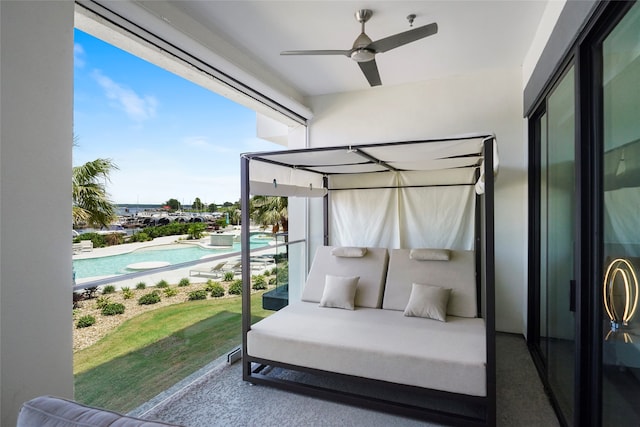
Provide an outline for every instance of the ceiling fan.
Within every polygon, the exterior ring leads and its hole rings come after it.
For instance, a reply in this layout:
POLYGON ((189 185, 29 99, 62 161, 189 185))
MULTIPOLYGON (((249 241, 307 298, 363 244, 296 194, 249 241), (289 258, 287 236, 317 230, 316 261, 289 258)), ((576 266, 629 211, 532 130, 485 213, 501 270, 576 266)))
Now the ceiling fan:
MULTIPOLYGON (((376 54, 385 52, 409 43, 437 33, 438 28, 436 22, 390 36, 373 42, 370 37, 365 34, 365 23, 370 19, 373 13, 370 9, 360 9, 355 14, 355 18, 362 26, 361 34, 356 39, 351 49, 347 50, 303 50, 283 51, 280 55, 341 55, 346 56, 357 62, 368 81, 371 86, 377 86, 382 84, 375 59, 376 54)), ((407 18, 412 25, 415 15, 410 15, 407 18)))

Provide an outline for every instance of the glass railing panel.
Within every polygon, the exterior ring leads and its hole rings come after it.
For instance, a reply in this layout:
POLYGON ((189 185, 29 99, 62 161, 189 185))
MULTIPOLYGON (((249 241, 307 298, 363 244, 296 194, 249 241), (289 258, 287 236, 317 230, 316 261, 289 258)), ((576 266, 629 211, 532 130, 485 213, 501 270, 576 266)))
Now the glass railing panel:
MULTIPOLYGON (((262 308, 268 310, 277 311, 288 305, 292 297, 298 297, 299 293, 298 289, 304 281, 306 271, 304 261, 306 242, 302 241, 295 242, 277 245, 272 254, 267 255, 272 261, 270 273, 266 290, 262 297, 263 301, 262 308)), ((258 264, 263 261, 258 259, 258 264)), ((255 280, 252 285, 255 287, 255 280)), ((258 283, 262 283, 260 278, 258 283)))
MULTIPOLYGON (((74 287, 74 295, 92 295, 92 299, 80 299, 76 302, 81 308, 74 310, 74 327, 85 316, 94 316, 95 324, 82 328, 74 328, 74 345, 91 340, 88 345, 80 344, 74 350, 76 399, 84 403, 124 412, 131 411, 220 357, 224 357, 241 344, 242 294, 242 266, 239 251, 201 258, 125 275, 78 280, 74 287), (125 305, 125 313, 105 316, 98 306, 105 303, 125 305), (140 300, 150 294, 156 294, 160 302, 141 305, 140 300), (105 333, 99 331, 106 323, 119 323, 118 329, 112 329, 105 333)), ((252 245, 250 260, 252 283, 252 315, 256 322, 276 311, 262 307, 264 294, 274 291, 286 305, 288 293, 289 262, 293 251, 288 248, 285 236, 278 236, 278 240, 262 235, 272 244, 252 245)), ((294 245, 295 259, 299 259, 303 242, 294 245)))

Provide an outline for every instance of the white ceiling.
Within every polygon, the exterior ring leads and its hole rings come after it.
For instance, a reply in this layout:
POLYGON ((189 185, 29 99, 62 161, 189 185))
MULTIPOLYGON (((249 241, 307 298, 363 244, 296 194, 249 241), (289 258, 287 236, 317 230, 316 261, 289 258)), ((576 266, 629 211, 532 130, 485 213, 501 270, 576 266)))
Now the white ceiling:
POLYGON ((354 18, 355 11, 364 8, 373 9, 373 15, 366 26, 366 33, 374 40, 410 29, 406 15, 416 14, 415 27, 437 22, 439 29, 437 34, 376 56, 383 86, 398 85, 486 69, 521 67, 548 1, 503 0, 499 1, 326 1, 202 1, 180 0, 170 3, 182 13, 187 15, 233 46, 238 54, 251 58, 254 70, 246 70, 255 73, 266 72, 274 75, 297 91, 302 97, 360 90, 372 90, 356 63, 344 56, 280 56, 282 50, 331 49, 349 49, 360 31, 360 25, 354 18))

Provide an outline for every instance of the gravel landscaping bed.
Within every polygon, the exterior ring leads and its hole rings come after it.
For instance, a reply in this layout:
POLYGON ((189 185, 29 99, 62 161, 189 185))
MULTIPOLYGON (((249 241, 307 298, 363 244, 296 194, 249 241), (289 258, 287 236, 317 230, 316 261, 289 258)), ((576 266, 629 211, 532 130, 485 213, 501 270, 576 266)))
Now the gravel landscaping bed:
MULTIPOLYGON (((174 285, 170 287, 178 292, 175 296, 167 297, 161 288, 150 287, 145 289, 132 289, 134 296, 129 299, 124 299, 122 291, 100 296, 109 297, 110 302, 121 303, 125 306, 125 312, 119 315, 105 316, 101 314, 101 310, 96 307, 97 299, 84 300, 79 302, 79 308, 74 309, 73 322, 73 351, 76 352, 93 345, 128 319, 135 317, 147 311, 153 310, 170 305, 188 301, 188 294, 195 290, 204 289, 204 284, 192 284, 188 286, 180 287, 174 285), (138 300, 141 296, 159 290, 162 301, 152 305, 139 305, 138 300), (81 328, 76 327, 77 319, 85 315, 93 315, 97 322, 92 326, 81 328)), ((220 282, 225 288, 225 296, 220 298, 238 297, 235 295, 228 295, 228 287, 231 282, 220 282)))

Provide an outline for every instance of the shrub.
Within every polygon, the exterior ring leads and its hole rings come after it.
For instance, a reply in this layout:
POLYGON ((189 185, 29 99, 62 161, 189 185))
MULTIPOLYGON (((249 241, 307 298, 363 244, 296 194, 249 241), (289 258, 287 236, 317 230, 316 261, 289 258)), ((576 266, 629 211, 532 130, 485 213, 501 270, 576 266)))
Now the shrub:
POLYGON ((124 237, 122 234, 118 233, 112 233, 104 235, 104 239, 107 246, 111 246, 123 244, 124 242, 124 237))
POLYGON ((170 297, 174 296, 178 294, 178 290, 175 288, 168 287, 163 290, 163 291, 166 297, 170 297))
POLYGON ((189 278, 185 278, 187 277, 180 279, 179 283, 178 284, 179 287, 185 287, 190 285, 190 282, 189 278))
POLYGON ((106 246, 106 242, 104 236, 100 234, 96 233, 84 233, 77 237, 77 241, 79 242, 83 240, 91 240, 94 248, 104 247, 106 246))
POLYGON ((288 262, 283 262, 285 263, 279 264, 276 275, 277 283, 282 284, 288 284, 288 262))
POLYGON ((277 265, 279 265, 284 262, 287 262, 288 256, 288 255, 285 251, 284 253, 280 253, 276 254, 273 255, 273 258, 277 265))
POLYGON ((188 226, 188 238, 194 240, 200 239, 201 238, 206 227, 205 224, 201 223, 193 223, 188 226))
POLYGON ((196 290, 189 292, 188 296, 188 300, 203 300, 207 298, 207 294, 206 290, 202 289, 200 290, 196 290))
POLYGON ((146 287, 146 283, 144 282, 140 282, 136 284, 136 289, 141 290, 145 289, 146 287))
POLYGON ((224 273, 223 281, 228 282, 233 281, 234 277, 235 276, 233 272, 229 271, 224 273))
POLYGON ((269 286, 273 286, 276 285, 276 277, 270 277, 268 282, 269 286))
POLYGON ((229 285, 229 289, 228 291, 230 295, 241 295, 242 293, 242 287, 243 283, 241 279, 239 279, 234 281, 229 285))
POLYGON ((123 304, 119 303, 107 303, 102 309, 101 313, 105 316, 111 316, 119 314, 123 314, 125 311, 125 307, 123 304))
POLYGON ((133 298, 134 294, 134 293, 130 288, 126 287, 121 287, 123 298, 124 300, 133 298))
POLYGON ((208 292, 210 292, 214 284, 218 282, 214 282, 212 279, 208 279, 205 285, 205 290, 208 292))
POLYGON ((150 305, 158 303, 161 299, 158 293, 154 291, 154 292, 149 293, 142 296, 138 299, 138 304, 141 305, 150 305))
POLYGON ((73 304, 73 308, 75 309, 80 307, 80 301, 81 301, 85 299, 83 293, 75 292, 73 292, 72 295, 73 304))
POLYGON ((256 290, 262 290, 267 289, 267 282, 264 276, 262 275, 257 275, 252 277, 253 281, 252 289, 256 290))
POLYGON ((146 227, 141 231, 152 239, 158 237, 174 235, 188 234, 189 223, 184 223, 174 222, 169 224, 160 226, 152 226, 146 227))
POLYGON ((82 291, 84 299, 92 299, 96 298, 97 293, 98 289, 97 287, 88 287, 90 288, 86 288, 82 291))
POLYGON ((139 232, 137 233, 136 233, 131 236, 130 237, 128 241, 131 242, 144 242, 152 240, 152 239, 147 233, 143 232, 139 232))
POLYGON ((111 302, 111 301, 110 297, 106 296, 101 296, 97 298, 96 303, 96 308, 101 309, 102 309, 111 302))
POLYGON ((111 294, 115 293, 116 289, 114 285, 107 285, 102 289, 102 293, 103 295, 107 294, 111 294))
POLYGON ((156 285, 157 288, 165 288, 169 287, 169 285, 167 281, 163 279, 164 280, 160 280, 156 285))
POLYGON ((94 316, 90 315, 86 315, 79 318, 76 324, 77 329, 78 328, 83 328, 91 326, 96 323, 96 320, 94 316))
POLYGON ((215 282, 208 286, 209 293, 210 292, 212 297, 218 298, 224 296, 225 292, 225 290, 223 286, 219 283, 215 282))

